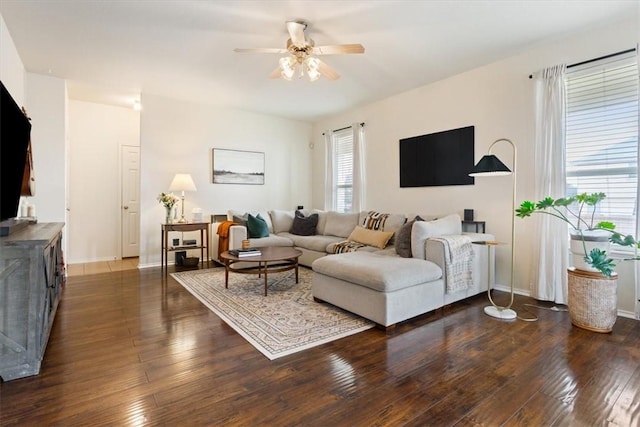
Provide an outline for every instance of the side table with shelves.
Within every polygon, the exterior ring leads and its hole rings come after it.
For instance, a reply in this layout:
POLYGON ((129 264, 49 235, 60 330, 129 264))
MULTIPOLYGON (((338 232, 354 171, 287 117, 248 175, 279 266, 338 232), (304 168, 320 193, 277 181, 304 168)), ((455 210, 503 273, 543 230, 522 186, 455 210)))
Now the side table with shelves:
POLYGON ((462 230, 463 232, 467 231, 473 231, 477 233, 486 233, 485 229, 486 223, 485 221, 464 221, 463 219, 462 224, 462 230))
POLYGON ((180 223, 162 224, 161 227, 161 265, 166 276, 168 268, 168 253, 170 252, 200 249, 200 257, 201 261, 204 265, 205 258, 208 268, 210 259, 209 252, 209 223, 205 222, 193 222, 191 223, 180 223), (200 231, 200 242, 198 245, 178 246, 169 246, 169 232, 191 232, 193 231, 200 231), (204 257, 205 253, 206 248, 206 258, 204 257))

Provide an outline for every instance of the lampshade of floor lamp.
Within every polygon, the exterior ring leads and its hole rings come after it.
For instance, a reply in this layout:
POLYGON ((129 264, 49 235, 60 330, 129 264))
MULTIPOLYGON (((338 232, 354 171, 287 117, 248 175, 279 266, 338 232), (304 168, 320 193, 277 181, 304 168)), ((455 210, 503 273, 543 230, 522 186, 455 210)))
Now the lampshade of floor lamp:
POLYGON ((185 191, 195 191, 197 190, 190 174, 183 174, 179 173, 174 176, 170 186, 169 191, 181 191, 181 217, 178 222, 181 223, 185 223, 184 210, 185 191))
POLYGON ((493 142, 489 148, 487 155, 483 156, 473 169, 469 176, 478 177, 512 175, 512 202, 510 216, 511 214, 511 273, 510 296, 510 303, 506 306, 499 306, 493 301, 489 283, 488 298, 492 305, 484 308, 485 314, 496 318, 509 320, 517 318, 517 313, 511 308, 514 300, 515 262, 515 221, 516 185, 516 170, 517 150, 515 145, 512 141, 502 138, 493 142), (493 146, 501 142, 507 142, 512 148, 513 155, 512 162, 513 172, 498 159, 495 155, 491 154, 493 146))

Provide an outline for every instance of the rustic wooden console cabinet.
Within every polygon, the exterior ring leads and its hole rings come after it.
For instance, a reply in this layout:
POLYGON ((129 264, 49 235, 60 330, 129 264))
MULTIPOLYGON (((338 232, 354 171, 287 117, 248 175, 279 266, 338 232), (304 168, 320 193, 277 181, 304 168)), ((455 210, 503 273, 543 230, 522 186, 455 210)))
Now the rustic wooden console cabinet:
POLYGON ((62 235, 63 223, 37 223, 29 226, 0 239, 0 376, 5 381, 38 374, 44 354, 65 280, 62 253, 62 235))

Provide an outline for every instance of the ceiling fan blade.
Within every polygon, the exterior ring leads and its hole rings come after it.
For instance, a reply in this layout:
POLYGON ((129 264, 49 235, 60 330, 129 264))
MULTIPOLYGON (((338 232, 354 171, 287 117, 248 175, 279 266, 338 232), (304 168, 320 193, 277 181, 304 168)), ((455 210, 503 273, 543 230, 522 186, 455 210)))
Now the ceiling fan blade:
POLYGON ((241 53, 265 53, 282 54, 286 54, 289 52, 285 49, 275 48, 236 48, 235 47, 234 52, 241 53))
POLYGON ((274 79, 280 78, 281 76, 281 71, 280 66, 273 71, 273 72, 269 74, 269 78, 274 79))
POLYGON ((337 45, 317 46, 313 48, 312 54, 317 55, 345 54, 361 54, 365 51, 364 47, 360 44, 344 44, 342 45, 337 45))
POLYGON ((318 60, 318 71, 324 76, 328 79, 332 80, 336 80, 340 78, 340 75, 332 68, 322 61, 318 60))
POLYGON ((286 21, 287 30, 290 36, 291 41, 294 46, 302 48, 305 47, 306 43, 304 31, 307 25, 303 23, 294 21, 286 21))

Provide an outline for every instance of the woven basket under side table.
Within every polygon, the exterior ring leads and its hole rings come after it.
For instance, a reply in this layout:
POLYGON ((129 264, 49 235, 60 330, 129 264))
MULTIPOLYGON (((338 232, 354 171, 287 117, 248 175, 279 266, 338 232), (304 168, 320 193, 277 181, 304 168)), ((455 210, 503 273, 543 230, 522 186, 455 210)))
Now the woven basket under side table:
POLYGON ((568 268, 568 307, 571 320, 573 325, 591 331, 603 333, 611 332, 617 318, 617 273, 613 273, 612 277, 607 277, 599 273, 594 273, 568 268))

